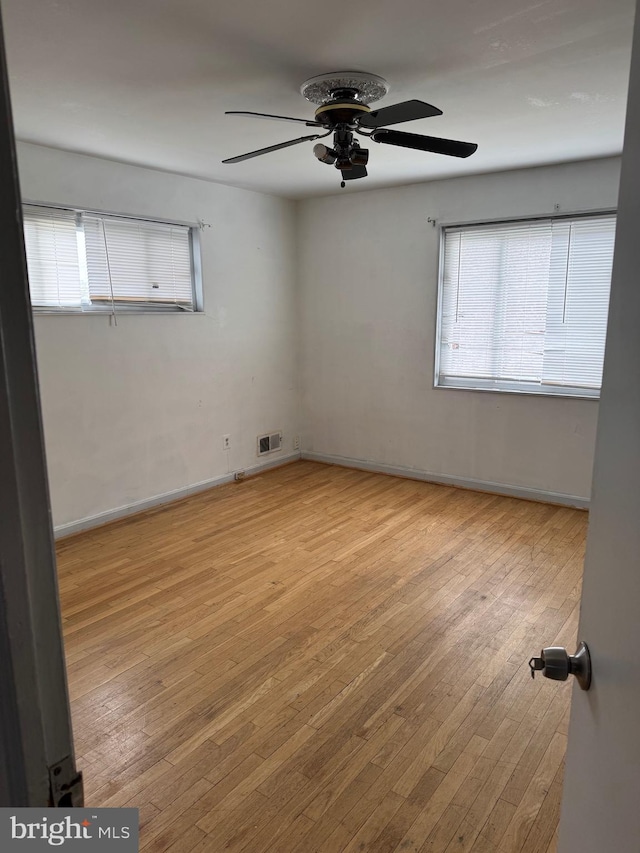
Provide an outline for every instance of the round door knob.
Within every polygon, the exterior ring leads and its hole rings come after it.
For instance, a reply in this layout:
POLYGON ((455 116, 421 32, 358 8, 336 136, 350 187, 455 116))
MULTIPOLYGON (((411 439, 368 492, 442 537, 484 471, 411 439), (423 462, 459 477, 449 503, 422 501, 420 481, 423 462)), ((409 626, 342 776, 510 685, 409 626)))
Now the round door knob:
POLYGON ((553 680, 566 681, 570 673, 575 675, 580 687, 584 690, 588 690, 591 683, 591 662, 588 648, 585 643, 581 642, 574 656, 569 655, 564 647, 548 647, 542 650, 539 657, 532 657, 529 662, 532 677, 535 677, 535 671, 541 671, 544 676, 553 680))
POLYGON ((570 673, 570 659, 567 650, 563 647, 548 647, 541 651, 541 656, 544 662, 544 668, 543 673, 545 677, 553 680, 566 681, 570 673))

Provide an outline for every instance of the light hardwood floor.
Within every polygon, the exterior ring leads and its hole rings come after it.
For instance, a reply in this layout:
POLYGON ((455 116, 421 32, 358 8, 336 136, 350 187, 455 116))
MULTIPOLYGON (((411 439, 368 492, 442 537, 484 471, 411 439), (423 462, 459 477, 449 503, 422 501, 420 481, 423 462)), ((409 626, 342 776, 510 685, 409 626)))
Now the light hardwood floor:
POLYGON ((436 853, 544 853, 554 852, 571 684, 531 678, 526 661, 545 644, 575 645, 587 513, 307 462, 300 462, 59 543, 58 560, 76 745, 89 805, 140 807, 142 850, 179 852, 314 853, 417 851, 436 853))

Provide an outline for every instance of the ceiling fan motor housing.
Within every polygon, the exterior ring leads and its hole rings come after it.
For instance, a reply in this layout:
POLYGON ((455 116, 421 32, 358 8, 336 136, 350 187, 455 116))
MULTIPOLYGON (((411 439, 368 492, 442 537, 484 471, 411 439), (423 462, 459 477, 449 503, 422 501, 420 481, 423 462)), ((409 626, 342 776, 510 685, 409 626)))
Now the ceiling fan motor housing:
POLYGON ((366 105, 353 100, 332 102, 321 106, 315 111, 315 120, 328 127, 333 127, 339 124, 343 124, 355 127, 355 123, 356 119, 366 113, 370 112, 370 108, 366 105))

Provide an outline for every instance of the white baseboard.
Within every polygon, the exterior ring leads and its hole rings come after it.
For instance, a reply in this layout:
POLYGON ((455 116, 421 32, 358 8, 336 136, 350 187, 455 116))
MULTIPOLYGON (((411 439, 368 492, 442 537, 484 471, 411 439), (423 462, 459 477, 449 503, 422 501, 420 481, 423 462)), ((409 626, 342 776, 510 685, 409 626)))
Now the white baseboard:
MULTIPOLYGON (((193 494, 233 481, 236 476, 234 472, 174 490, 91 516, 56 526, 53 531, 56 539, 67 536, 102 525, 115 520, 139 513, 148 509, 175 501, 193 494)), ((248 475, 256 474, 299 459, 301 454, 297 451, 256 465, 242 469, 248 475)))
POLYGON ((563 505, 583 509, 589 509, 589 499, 577 496, 514 485, 427 472, 412 468, 340 456, 307 451, 302 451, 302 459, 320 462, 377 473, 383 473, 433 483, 451 486, 541 502, 563 505))
MULTIPOLYGON (((417 469, 310 451, 292 453, 244 469, 246 474, 256 474, 301 458, 309 460, 377 473, 383 473, 428 482, 519 498, 588 509, 590 500, 582 497, 512 485, 427 472, 417 469)), ((236 473, 230 473, 122 506, 54 527, 54 534, 56 539, 106 524, 111 521, 133 515, 233 481, 236 473)))

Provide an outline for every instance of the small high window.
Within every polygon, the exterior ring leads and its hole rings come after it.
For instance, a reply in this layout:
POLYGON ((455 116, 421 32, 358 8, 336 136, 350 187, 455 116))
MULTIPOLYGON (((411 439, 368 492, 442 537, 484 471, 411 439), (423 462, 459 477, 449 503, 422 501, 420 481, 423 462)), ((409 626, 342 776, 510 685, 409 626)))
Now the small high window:
POLYGON ((25 204, 23 210, 25 240, 31 301, 35 311, 89 312, 102 311, 196 311, 201 309, 196 277, 199 260, 196 256, 197 236, 190 226, 25 204))

